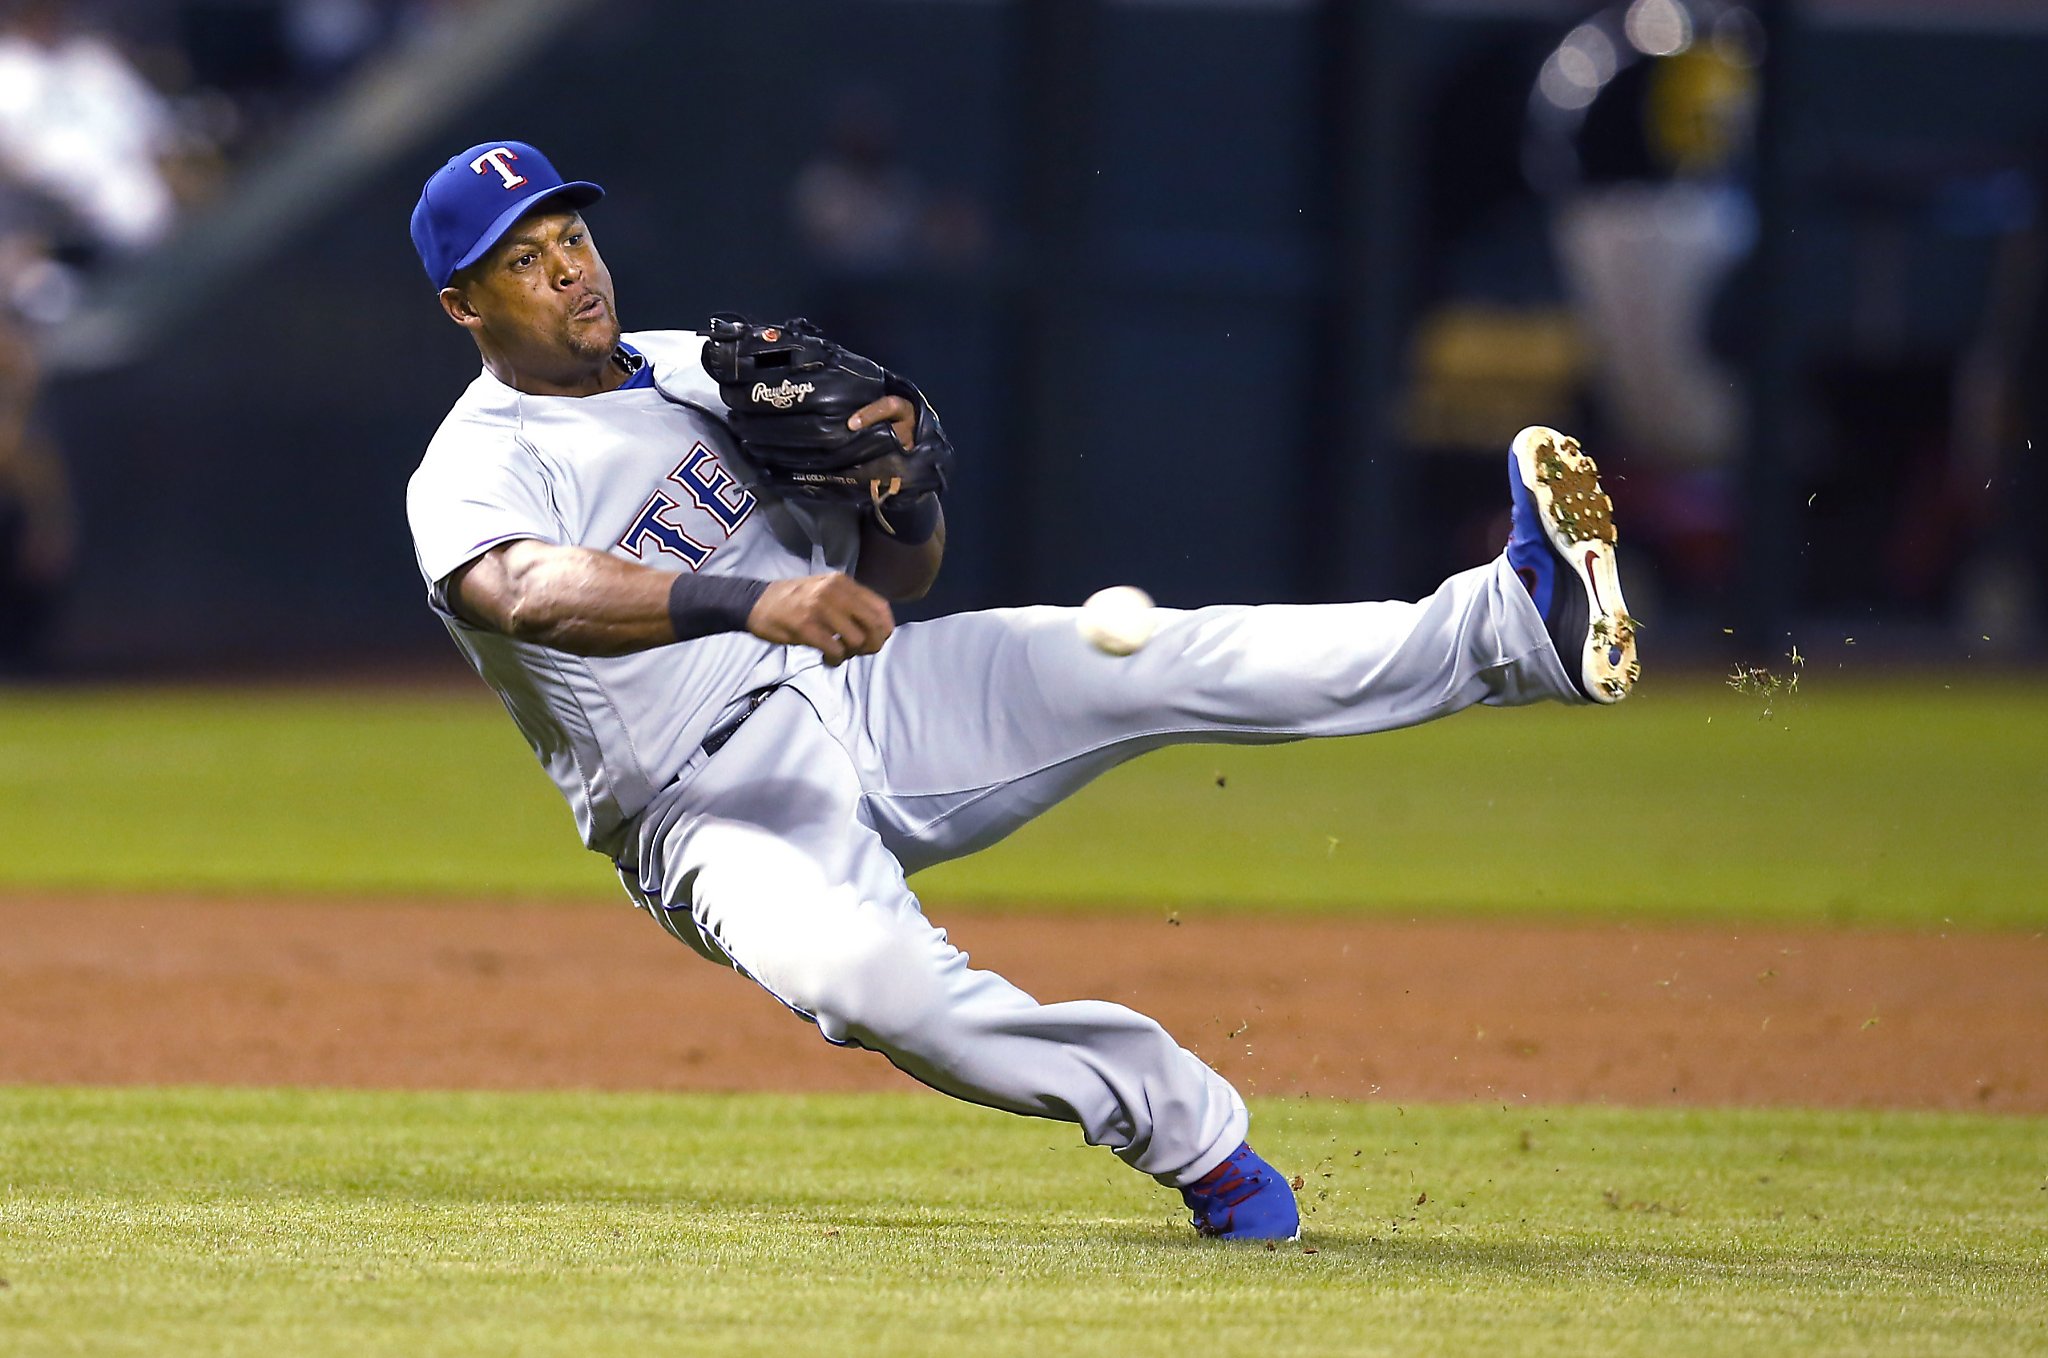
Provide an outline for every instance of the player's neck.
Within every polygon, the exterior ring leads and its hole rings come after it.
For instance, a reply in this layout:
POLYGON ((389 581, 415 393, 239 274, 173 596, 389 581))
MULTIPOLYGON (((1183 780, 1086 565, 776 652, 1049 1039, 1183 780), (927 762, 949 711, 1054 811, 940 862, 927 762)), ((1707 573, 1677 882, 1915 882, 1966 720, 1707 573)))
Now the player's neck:
POLYGON ((483 356, 484 366, 497 380, 525 394, 543 396, 584 397, 615 390, 627 380, 630 372, 617 360, 619 350, 615 350, 592 366, 552 372, 545 374, 521 369, 505 355, 485 350, 483 356))

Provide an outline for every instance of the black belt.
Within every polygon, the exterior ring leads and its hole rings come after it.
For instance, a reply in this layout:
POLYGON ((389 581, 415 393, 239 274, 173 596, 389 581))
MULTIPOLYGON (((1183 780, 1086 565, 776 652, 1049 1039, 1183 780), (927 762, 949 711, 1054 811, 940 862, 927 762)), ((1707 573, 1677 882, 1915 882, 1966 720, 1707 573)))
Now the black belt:
POLYGON ((701 748, 707 756, 715 754, 731 740, 738 730, 759 708, 771 693, 775 691, 774 686, 755 691, 747 696, 746 705, 742 711, 725 725, 710 732, 701 743, 701 748))

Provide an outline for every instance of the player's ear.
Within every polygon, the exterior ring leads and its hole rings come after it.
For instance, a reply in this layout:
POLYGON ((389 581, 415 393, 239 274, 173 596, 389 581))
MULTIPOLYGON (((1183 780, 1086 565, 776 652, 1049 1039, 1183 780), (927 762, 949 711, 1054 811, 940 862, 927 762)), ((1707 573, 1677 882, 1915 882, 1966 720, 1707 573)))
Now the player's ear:
POLYGON ((470 329, 481 327, 482 319, 462 287, 451 285, 440 290, 438 298, 446 314, 457 324, 470 329))

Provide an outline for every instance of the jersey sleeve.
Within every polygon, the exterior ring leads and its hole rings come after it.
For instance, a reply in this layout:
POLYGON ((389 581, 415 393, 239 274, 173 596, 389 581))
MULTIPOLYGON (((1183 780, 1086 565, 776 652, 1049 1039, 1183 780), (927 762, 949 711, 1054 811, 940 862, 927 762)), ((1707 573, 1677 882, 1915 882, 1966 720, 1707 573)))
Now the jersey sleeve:
POLYGON ((481 449, 439 457, 435 448, 408 486, 407 509, 419 568, 437 608, 448 611, 443 586, 449 574, 496 546, 522 538, 557 544, 567 541, 565 529, 540 462, 511 439, 499 456, 489 456, 481 449))

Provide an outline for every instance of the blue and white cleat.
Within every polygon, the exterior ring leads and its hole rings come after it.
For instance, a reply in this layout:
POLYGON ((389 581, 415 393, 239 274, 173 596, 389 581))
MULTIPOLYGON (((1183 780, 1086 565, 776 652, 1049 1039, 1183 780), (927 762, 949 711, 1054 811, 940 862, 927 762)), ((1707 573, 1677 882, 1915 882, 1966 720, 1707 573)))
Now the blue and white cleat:
POLYGON ((1546 427, 1531 426, 1513 440, 1509 462, 1513 525, 1506 551, 1507 560, 1529 590, 1559 656, 1578 691, 1590 701, 1612 704, 1626 698, 1639 677, 1635 620, 1628 614, 1618 578, 1612 501, 1599 482, 1597 466, 1575 440, 1546 427))
POLYGON ((1293 1190, 1287 1180, 1245 1143, 1205 1176, 1180 1190, 1198 1233, 1205 1237, 1241 1240, 1293 1240, 1299 1237, 1300 1217, 1293 1190))

